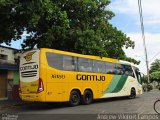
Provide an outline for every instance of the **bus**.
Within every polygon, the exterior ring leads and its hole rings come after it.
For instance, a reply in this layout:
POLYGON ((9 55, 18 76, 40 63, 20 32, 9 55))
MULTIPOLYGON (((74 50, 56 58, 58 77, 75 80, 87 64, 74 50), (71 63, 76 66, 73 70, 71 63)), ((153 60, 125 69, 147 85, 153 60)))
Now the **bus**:
POLYGON ((141 75, 138 68, 132 64, 121 60, 103 57, 97 56, 86 55, 69 52, 52 49, 45 48, 41 48, 25 52, 21 55, 20 62, 19 73, 20 71, 20 96, 22 100, 26 101, 37 102, 35 101, 42 102, 68 102, 72 106, 76 106, 80 104, 84 104, 86 105, 91 103, 95 99, 124 96, 127 96, 134 99, 137 95, 142 94, 141 75))

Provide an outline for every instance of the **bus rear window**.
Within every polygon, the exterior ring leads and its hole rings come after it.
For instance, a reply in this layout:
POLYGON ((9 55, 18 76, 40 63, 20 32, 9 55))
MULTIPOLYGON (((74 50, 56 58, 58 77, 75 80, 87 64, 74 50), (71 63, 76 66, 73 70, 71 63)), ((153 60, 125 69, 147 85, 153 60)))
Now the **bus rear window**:
POLYGON ((54 53, 47 52, 46 54, 47 58, 47 61, 50 67, 51 67, 62 70, 67 70, 74 71, 76 67, 75 66, 75 62, 76 62, 74 57, 70 56, 63 55, 54 53))
POLYGON ((47 52, 46 54, 48 63, 50 67, 53 67, 57 69, 62 69, 63 67, 63 56, 59 54, 51 53, 47 52))

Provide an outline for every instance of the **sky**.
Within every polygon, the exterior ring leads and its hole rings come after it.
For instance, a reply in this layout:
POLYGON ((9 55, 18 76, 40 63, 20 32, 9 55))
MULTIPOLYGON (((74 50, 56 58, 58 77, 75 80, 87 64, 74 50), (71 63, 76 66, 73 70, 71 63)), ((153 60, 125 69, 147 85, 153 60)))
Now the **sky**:
MULTIPOLYGON (((134 41, 135 41, 135 47, 134 49, 128 48, 130 49, 124 49, 125 52, 127 56, 131 57, 137 60, 139 60, 142 62, 138 66, 141 72, 143 72, 145 75, 147 72, 145 60, 145 56, 144 52, 142 36, 140 24, 138 8, 138 0, 111 0, 111 2, 109 6, 107 6, 107 9, 109 9, 115 13, 115 17, 114 17, 109 21, 112 25, 116 27, 124 33, 134 41)), ((144 27, 146 42, 148 56, 149 66, 150 68, 151 63, 156 59, 160 59, 160 12, 159 14, 160 8, 160 0, 142 0, 143 17, 144 27)), ((17 42, 12 42, 12 43, 11 47, 19 49, 21 48, 20 43, 21 45, 22 41, 15 41, 17 42)))
MULTIPOLYGON (((138 65, 139 69, 145 74, 148 72, 146 72, 147 70, 145 61, 145 56, 144 51, 143 42, 141 30, 139 13, 138 8, 138 0, 111 0, 111 2, 107 9, 109 9, 115 13, 115 18, 114 16, 110 22, 111 24, 116 27, 124 33, 129 37, 135 42, 135 47, 134 49, 128 48, 130 49, 124 49, 127 56, 128 56, 141 61, 140 65, 138 65)), ((147 49, 149 65, 150 68, 152 61, 153 63, 155 59, 160 59, 160 13, 159 14, 160 8, 160 0, 141 0, 142 5, 143 19, 144 28, 146 45, 147 49)))

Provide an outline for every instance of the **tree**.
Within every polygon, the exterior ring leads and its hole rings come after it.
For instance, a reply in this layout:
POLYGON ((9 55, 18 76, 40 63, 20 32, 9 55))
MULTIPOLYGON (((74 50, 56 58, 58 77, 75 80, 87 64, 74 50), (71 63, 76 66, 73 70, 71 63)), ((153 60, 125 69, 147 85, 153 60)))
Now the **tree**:
POLYGON ((12 15, 13 17, 12 11, 11 13, 12 8, 14 8, 13 2, 14 4, 14 0, 13 1, 9 0, 1 0, 0 3, 0 17, 1 15, 0 21, 1 25, 0 23, 0 43, 1 43, 5 42, 8 46, 10 42, 11 42, 12 38, 16 38, 16 30, 14 25, 14 21, 12 15))
POLYGON ((0 33, 0 43, 4 42, 8 44, 13 40, 17 40, 21 38, 23 31, 27 31, 28 35, 24 41, 22 45, 23 49, 31 49, 35 47, 40 48, 45 47, 63 50, 79 53, 110 57, 115 58, 132 61, 136 63, 135 59, 127 58, 124 52, 123 47, 130 47, 134 48, 134 42, 122 32, 116 28, 111 25, 108 21, 114 16, 113 12, 107 9, 107 5, 111 2, 108 0, 47 0, 0 0, 0 14, 2 17, 1 22, 0 29, 4 31, 0 33))
POLYGON ((157 72, 152 72, 150 75, 151 81, 157 81, 159 86, 160 84, 160 71, 155 71, 157 72))
POLYGON ((150 73, 150 77, 151 81, 157 81, 159 86, 160 81, 160 60, 158 59, 156 59, 151 65, 150 71, 149 71, 150 73))
POLYGON ((160 59, 156 59, 151 65, 150 71, 148 72, 152 73, 158 71, 160 71, 160 59))
POLYGON ((147 84, 148 82, 147 75, 143 75, 141 79, 142 79, 142 83, 147 84))

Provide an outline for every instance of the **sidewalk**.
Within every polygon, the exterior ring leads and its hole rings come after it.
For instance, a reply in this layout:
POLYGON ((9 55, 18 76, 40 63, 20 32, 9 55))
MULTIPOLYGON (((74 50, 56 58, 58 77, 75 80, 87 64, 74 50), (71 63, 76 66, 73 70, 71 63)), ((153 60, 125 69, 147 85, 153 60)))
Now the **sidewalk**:
POLYGON ((6 109, 13 108, 14 107, 23 106, 28 104, 30 103, 19 100, 15 101, 17 100, 0 100, 0 112, 6 109))

